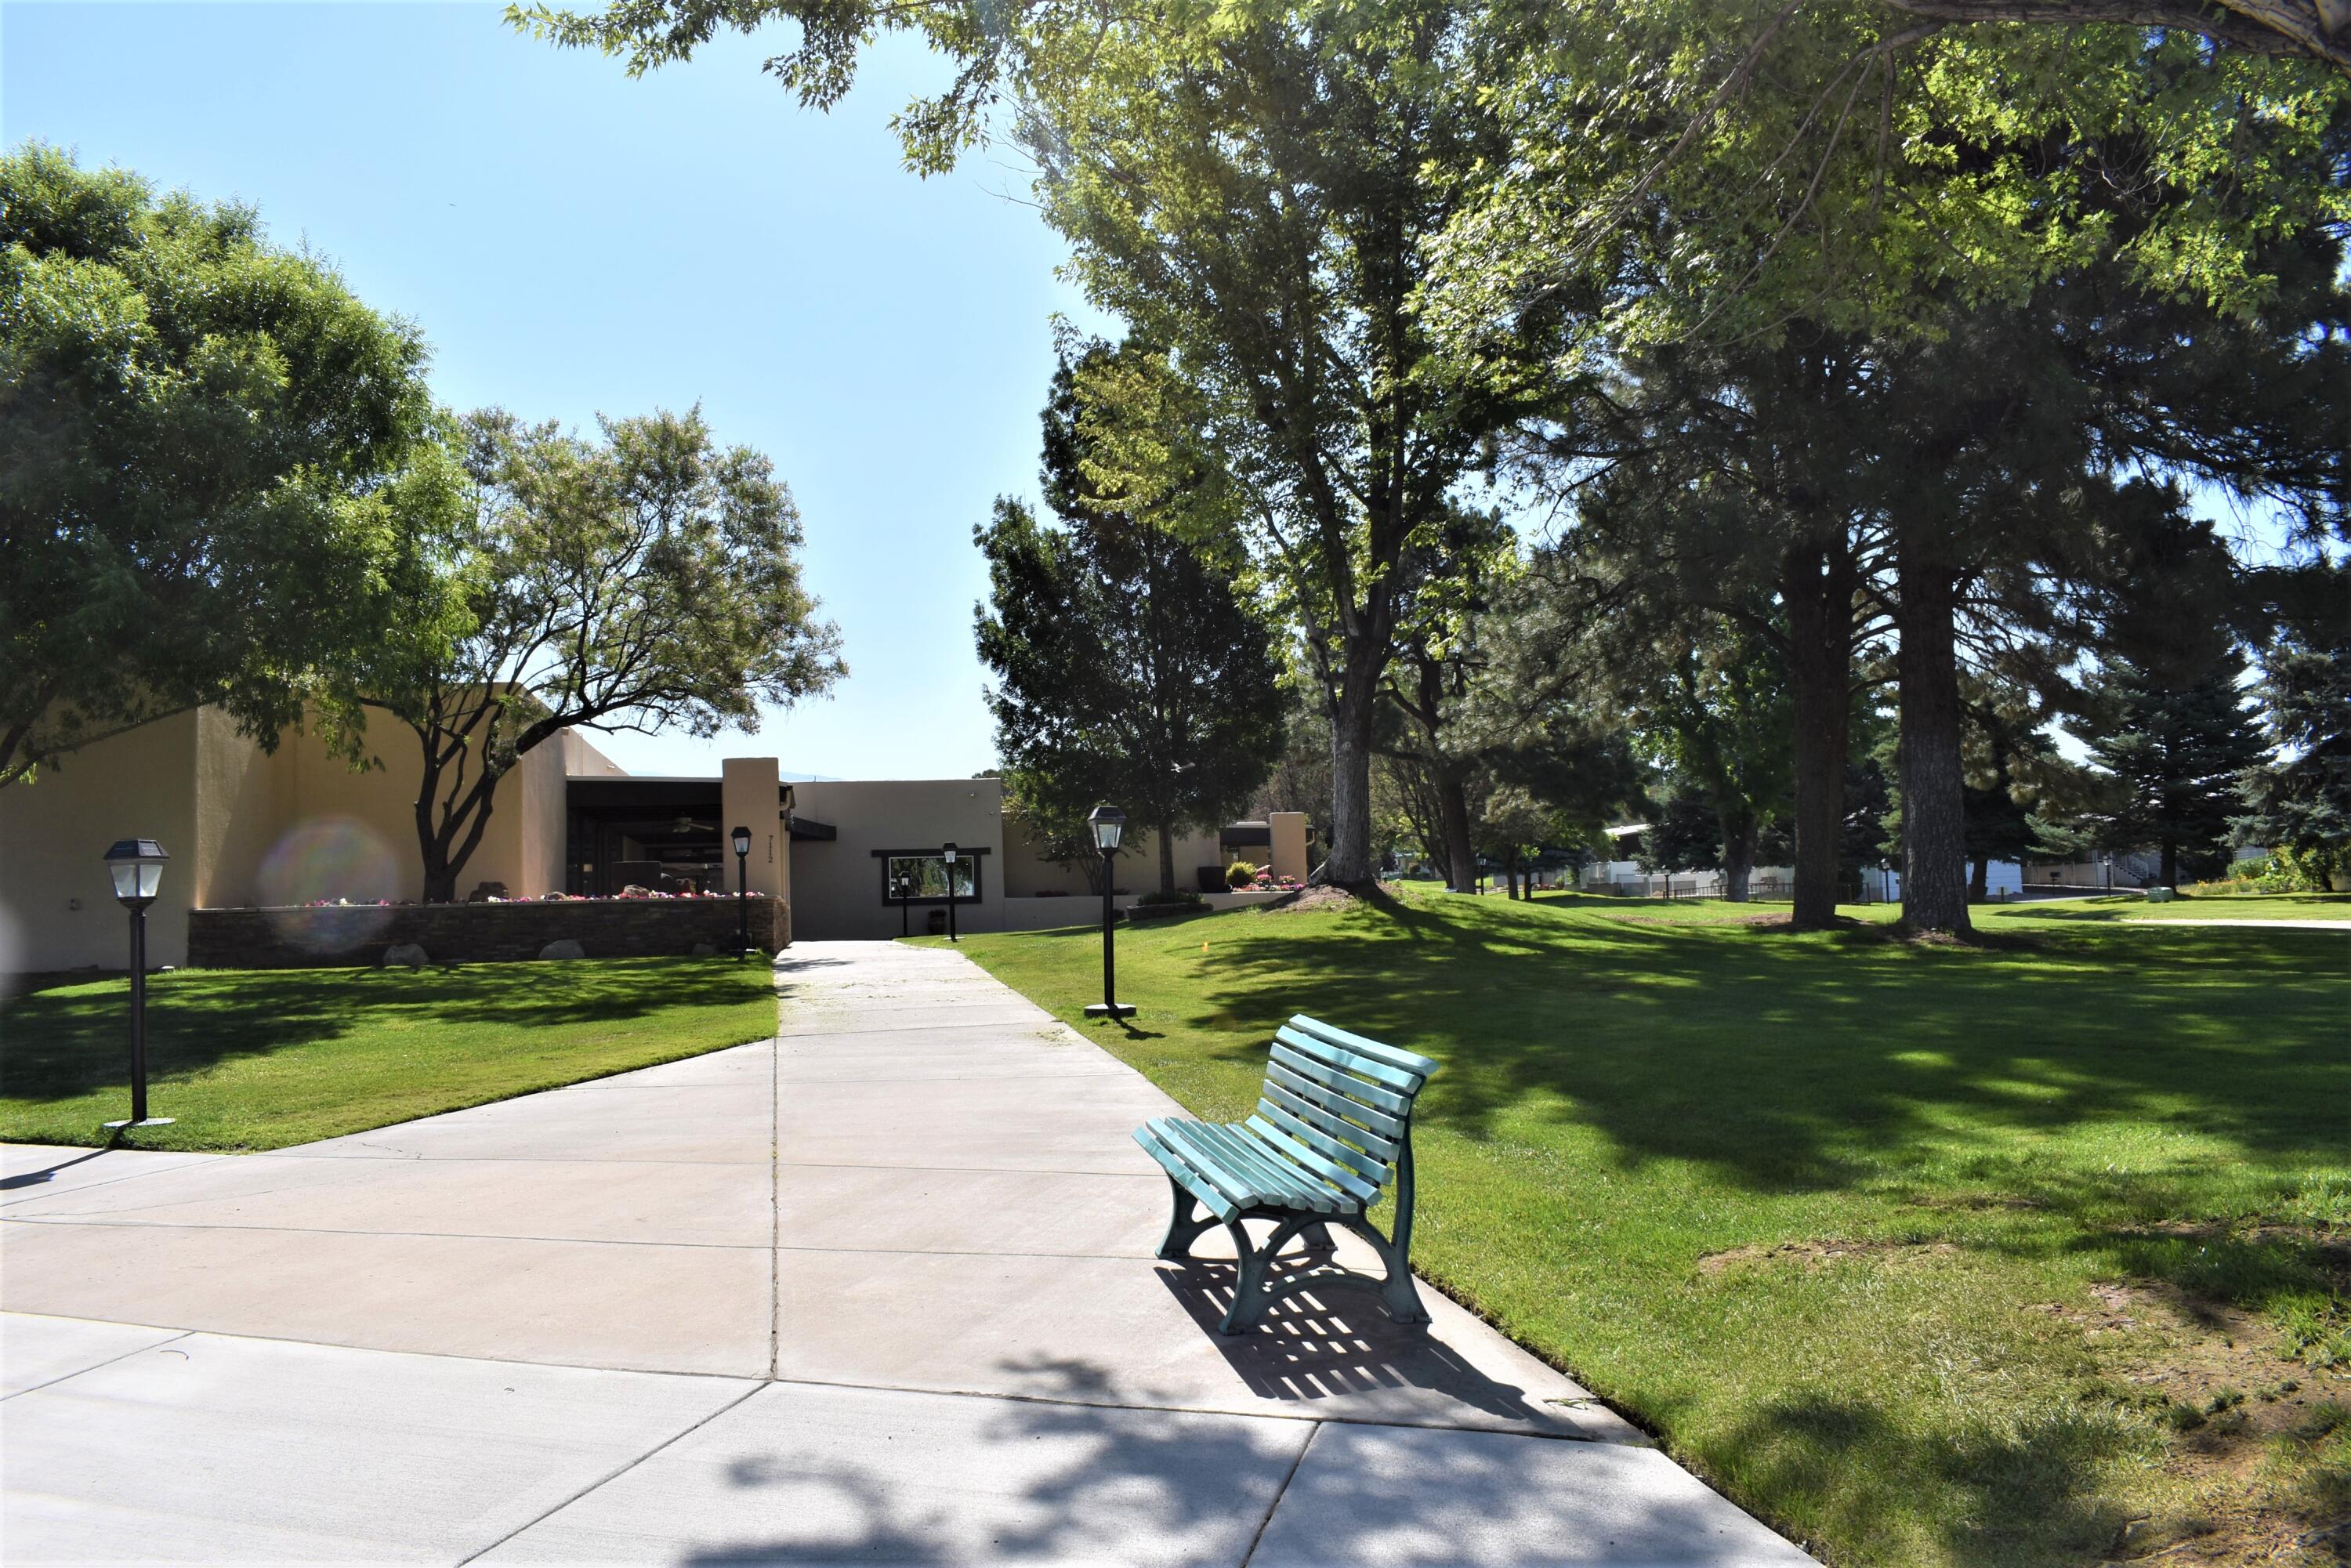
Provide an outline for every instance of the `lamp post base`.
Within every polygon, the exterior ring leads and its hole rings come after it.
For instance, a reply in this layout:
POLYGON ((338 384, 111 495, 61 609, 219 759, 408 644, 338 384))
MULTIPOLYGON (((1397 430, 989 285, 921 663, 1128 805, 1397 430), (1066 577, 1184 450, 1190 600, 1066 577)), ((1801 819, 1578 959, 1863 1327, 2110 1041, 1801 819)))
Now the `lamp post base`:
POLYGON ((1134 1005, 1112 1002, 1088 1004, 1084 1009, 1086 1017, 1092 1018, 1123 1019, 1134 1016, 1137 1009, 1134 1005))
POLYGON ((114 1131, 134 1128, 172 1124, 176 1119, 166 1117, 151 1117, 141 1120, 124 1120, 107 1122, 102 1124, 106 1130, 114 1131))

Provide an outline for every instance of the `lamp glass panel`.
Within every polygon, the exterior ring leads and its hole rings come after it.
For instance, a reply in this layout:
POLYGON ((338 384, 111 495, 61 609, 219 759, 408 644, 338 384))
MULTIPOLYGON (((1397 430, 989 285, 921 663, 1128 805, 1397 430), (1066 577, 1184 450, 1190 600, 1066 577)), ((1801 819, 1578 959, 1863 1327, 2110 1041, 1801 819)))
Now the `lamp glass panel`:
POLYGON ((137 863, 137 887, 138 896, 148 898, 156 897, 163 867, 160 862, 143 862, 137 863))
POLYGON ((1099 820, 1094 824, 1098 848, 1106 852, 1113 852, 1119 847, 1123 831, 1123 822, 1115 820, 1099 820))
POLYGON ((108 862, 115 894, 119 899, 139 896, 138 883, 140 868, 133 862, 126 861, 116 861, 108 862))

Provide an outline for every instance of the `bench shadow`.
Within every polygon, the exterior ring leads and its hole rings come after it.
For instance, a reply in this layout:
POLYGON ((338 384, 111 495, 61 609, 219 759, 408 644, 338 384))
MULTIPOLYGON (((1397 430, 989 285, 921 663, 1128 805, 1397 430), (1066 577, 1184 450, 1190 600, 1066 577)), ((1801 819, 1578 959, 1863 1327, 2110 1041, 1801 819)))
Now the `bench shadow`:
POLYGON ((1226 1335, 1217 1329, 1233 1298, 1238 1270, 1232 1262, 1198 1259, 1183 1265, 1159 1264, 1154 1273, 1252 1395, 1298 1404, 1395 1391, 1422 1390, 1499 1419, 1543 1424, 1525 1388, 1493 1379, 1431 1333, 1426 1324, 1399 1324, 1389 1320, 1372 1293, 1345 1284, 1299 1291, 1275 1303, 1262 1324, 1240 1334, 1226 1335))

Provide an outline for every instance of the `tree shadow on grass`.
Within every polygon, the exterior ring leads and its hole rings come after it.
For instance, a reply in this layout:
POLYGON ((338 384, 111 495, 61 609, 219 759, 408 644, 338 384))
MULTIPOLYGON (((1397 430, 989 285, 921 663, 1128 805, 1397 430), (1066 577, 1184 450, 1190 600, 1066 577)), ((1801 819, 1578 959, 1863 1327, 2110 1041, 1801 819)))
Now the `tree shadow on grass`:
POLYGON ((2130 1451, 2135 1440, 2117 1424, 2090 1412, 2045 1414, 2008 1424, 1970 1423, 1925 1434, 1906 1429, 1866 1400, 1806 1393, 1769 1402, 1728 1434, 1703 1445, 1715 1469, 1742 1495, 1808 1500, 1806 1519, 1779 1521, 1805 1534, 1841 1542, 1862 1557, 1897 1562, 1917 1552, 1919 1542, 1889 1537, 1884 1499, 1898 1493, 1915 1500, 1900 1518, 1940 1522, 1941 1546, 1950 1561, 1965 1564, 2086 1562, 2115 1546, 2132 1515, 2101 1486, 2105 1466, 2130 1451))
MULTIPOLYGON (((586 964, 489 964, 427 969, 325 968, 255 971, 185 970, 149 977, 147 1044, 151 1079, 199 1072, 221 1063, 360 1035, 388 1027, 415 1030, 501 1026, 523 1029, 622 1022, 673 1013, 687 1023, 696 1012, 735 1008, 766 991, 764 968, 758 990, 747 989, 732 959, 611 960, 586 964)), ((0 1095, 28 1102, 67 1101, 121 1084, 126 1071, 127 977, 19 996, 0 1010, 0 1095)))
POLYGON ((2340 981, 2252 932, 2132 932, 2126 940, 2048 932, 2025 948, 1929 948, 1859 933, 1807 936, 1719 925, 1635 925, 1534 910, 1478 907, 1350 911, 1311 953, 1265 924, 1228 930, 1201 965, 1195 1027, 1231 1032, 1207 1050, 1212 1060, 1259 1066, 1274 1027, 1301 1011, 1444 1061, 1419 1105, 1419 1123, 1481 1141, 1498 1137, 1506 1120, 1535 1115, 1593 1126, 1623 1161, 1689 1160, 1760 1192, 1804 1192, 1885 1181, 1925 1143, 1973 1134, 2051 1134, 2098 1119, 2154 1121, 2169 1132, 2222 1137, 2277 1168, 2340 1159, 2342 1097, 2351 1086, 2340 981))

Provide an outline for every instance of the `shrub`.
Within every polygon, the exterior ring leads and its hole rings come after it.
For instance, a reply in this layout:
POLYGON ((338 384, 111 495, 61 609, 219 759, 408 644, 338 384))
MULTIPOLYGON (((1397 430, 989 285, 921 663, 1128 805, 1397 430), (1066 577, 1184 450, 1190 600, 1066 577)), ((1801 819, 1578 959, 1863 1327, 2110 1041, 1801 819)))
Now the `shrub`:
POLYGON ((1205 906, 1207 901, 1198 893, 1183 889, 1171 891, 1154 890, 1142 894, 1135 901, 1138 905, 1154 907, 1169 906, 1205 906))
POLYGON ((2266 860, 2246 859, 2232 862, 2226 879, 2195 883, 2188 891, 2198 894, 2272 894, 2327 891, 2330 885, 2330 857, 2321 852, 2300 852, 2282 848, 2273 852, 2266 860))
POLYGON ((1259 869, 1247 862, 1236 860, 1227 870, 1226 876, 1228 886, 1236 890, 1245 889, 1252 885, 1260 873, 1259 869))

